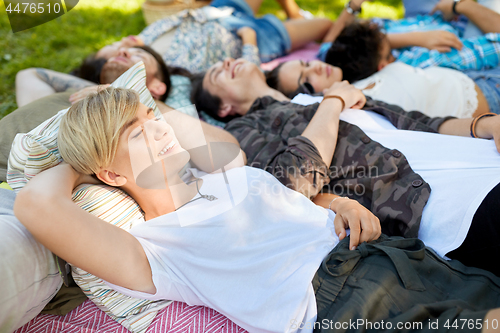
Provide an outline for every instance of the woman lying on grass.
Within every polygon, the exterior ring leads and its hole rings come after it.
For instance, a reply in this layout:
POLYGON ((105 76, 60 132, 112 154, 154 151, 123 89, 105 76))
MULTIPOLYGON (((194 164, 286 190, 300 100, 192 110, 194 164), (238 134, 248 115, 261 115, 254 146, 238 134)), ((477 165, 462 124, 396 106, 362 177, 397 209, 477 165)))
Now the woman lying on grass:
MULTIPOLYGON (((461 72, 454 69, 438 67, 429 67, 424 69, 416 68, 400 62, 395 62, 387 65, 381 70, 365 79, 352 83, 356 87, 363 90, 365 95, 384 102, 400 106, 406 110, 418 110, 430 116, 453 116, 461 118, 475 117, 488 112, 500 114, 500 68, 481 71, 469 71, 461 72)), ((271 71, 265 73, 268 85, 290 97, 294 97, 297 93, 321 93, 334 83, 344 80, 344 68, 335 66, 318 60, 307 61, 293 60, 281 64, 271 71)), ((353 67, 361 62, 353 62, 353 67)))
MULTIPOLYGON (((421 321, 437 317, 472 319, 499 316, 498 310, 486 311, 500 305, 500 279, 482 270, 466 268, 457 262, 446 264, 424 250, 420 241, 383 238, 376 243, 360 244, 357 251, 346 250, 347 238, 327 257, 339 240, 336 235, 337 227, 347 221, 353 227, 361 220, 368 220, 376 226, 379 222, 370 212, 352 200, 342 198, 331 203, 332 211, 316 206, 304 196, 283 186, 271 175, 262 170, 245 167, 242 156, 219 163, 211 158, 209 164, 195 149, 185 150, 182 145, 192 147, 193 127, 175 113, 165 115, 168 123, 153 116, 152 110, 140 103, 137 94, 129 90, 108 88, 73 105, 61 122, 58 141, 61 154, 66 163, 48 170, 33 178, 18 195, 14 209, 17 217, 42 244, 72 264, 106 280, 113 289, 132 297, 156 300, 167 299, 214 308, 250 332, 270 332, 311 331, 316 320, 342 321, 357 317, 374 321, 387 320, 421 321), (96 181, 92 176, 109 185, 121 187, 138 202, 145 214, 146 222, 135 226, 128 233, 81 210, 71 200, 71 192, 79 183, 96 181), (371 273, 371 264, 357 256, 356 272, 367 270, 365 277, 357 276, 355 281, 373 281, 359 286, 341 283, 343 292, 356 293, 366 299, 399 299, 394 307, 366 302, 367 308, 359 308, 359 302, 328 296, 333 291, 324 286, 338 284, 348 275, 325 274, 339 258, 352 259, 358 252, 375 260, 386 260, 385 252, 405 272, 393 271, 393 265, 374 265, 381 269, 387 266, 385 274, 371 273), (204 171, 223 167, 224 173, 207 173, 193 169, 186 174, 193 176, 184 183, 178 175, 190 159, 204 171), (448 282, 430 285, 435 273, 451 277, 448 282), (422 314, 427 302, 431 306, 453 304, 452 308, 444 307, 422 314), (417 276, 408 279, 408 263, 426 288, 422 289, 417 276), (436 268, 419 270, 420 265, 434 264, 436 268), (408 297, 398 298, 401 292, 406 292, 408 297), (412 310, 415 300, 421 305, 412 310), (316 273, 326 255, 325 263, 316 273), (381 288, 373 287, 376 280, 381 288)), ((206 128, 207 141, 235 142, 232 136, 206 128)), ((379 237, 378 232, 370 241, 379 237)))

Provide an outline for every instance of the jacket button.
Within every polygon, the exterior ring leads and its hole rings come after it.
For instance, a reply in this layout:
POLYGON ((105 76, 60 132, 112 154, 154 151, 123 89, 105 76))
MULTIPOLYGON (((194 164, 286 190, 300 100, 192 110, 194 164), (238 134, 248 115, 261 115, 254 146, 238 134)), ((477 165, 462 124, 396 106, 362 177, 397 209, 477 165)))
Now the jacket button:
POLYGON ((423 181, 421 180, 415 180, 413 181, 412 182, 412 186, 414 187, 418 187, 422 185, 423 183, 423 181))
POLYGON ((369 137, 365 136, 360 140, 365 144, 367 144, 371 142, 371 139, 369 137))
POLYGON ((276 118, 273 123, 275 127, 276 126, 277 127, 281 125, 281 121, 282 122, 280 118, 276 118))
POLYGON ((393 150, 392 153, 393 156, 398 158, 401 157, 402 153, 397 150, 393 150))

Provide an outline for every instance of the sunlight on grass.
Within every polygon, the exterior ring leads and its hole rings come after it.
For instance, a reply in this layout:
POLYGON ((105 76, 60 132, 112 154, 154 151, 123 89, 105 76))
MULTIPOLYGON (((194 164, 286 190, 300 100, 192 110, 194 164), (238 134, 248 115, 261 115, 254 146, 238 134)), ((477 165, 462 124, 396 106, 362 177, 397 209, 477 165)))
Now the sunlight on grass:
MULTIPOLYGON (((113 42, 124 36, 140 32, 145 26, 140 7, 142 0, 121 0, 117 1, 105 0, 81 0, 75 8, 66 14, 54 20, 28 30, 12 34, 7 15, 0 15, 0 118, 16 109, 15 96, 15 76, 18 71, 31 67, 39 67, 48 68, 63 72, 69 72, 79 65, 84 58, 106 44, 113 42)), ((0 8, 5 13, 3 2, 0 8)))
POLYGON ((363 6, 363 11, 361 17, 363 18, 382 17, 380 18, 397 19, 403 17, 404 13, 404 9, 401 3, 398 7, 380 3, 374 3, 366 2, 363 6))
POLYGON ((100 10, 111 9, 125 13, 133 13, 138 11, 141 7, 142 1, 132 0, 80 0, 78 4, 75 8, 79 10, 84 9, 91 9, 100 10))

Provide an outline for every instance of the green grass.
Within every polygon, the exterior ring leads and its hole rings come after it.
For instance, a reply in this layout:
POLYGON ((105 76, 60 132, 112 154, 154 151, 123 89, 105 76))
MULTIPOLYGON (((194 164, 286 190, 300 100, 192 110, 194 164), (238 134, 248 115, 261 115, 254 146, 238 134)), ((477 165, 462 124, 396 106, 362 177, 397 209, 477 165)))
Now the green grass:
MULTIPOLYGON (((145 24, 140 7, 143 0, 80 0, 79 4, 72 10, 66 14, 54 20, 31 29, 13 34, 8 19, 3 1, 0 5, 0 119, 17 108, 15 100, 15 76, 18 71, 30 67, 41 67, 63 72, 68 72, 77 67, 83 58, 103 46, 119 39, 124 36, 138 33, 144 28, 145 24)), ((399 18, 403 16, 403 9, 400 0, 380 0, 364 3, 362 18, 375 17, 399 18)), ((345 0, 297 0, 299 6, 317 16, 335 19, 344 6, 345 0)), ((264 0, 260 13, 272 13, 283 19, 285 15, 276 2, 272 0, 264 0)))

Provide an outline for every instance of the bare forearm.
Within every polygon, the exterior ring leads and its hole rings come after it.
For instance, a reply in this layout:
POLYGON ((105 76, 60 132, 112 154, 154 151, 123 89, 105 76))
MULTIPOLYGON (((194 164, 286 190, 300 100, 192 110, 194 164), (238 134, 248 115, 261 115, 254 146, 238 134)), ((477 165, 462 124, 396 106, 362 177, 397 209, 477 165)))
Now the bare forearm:
POLYGON ((46 69, 40 68, 30 68, 20 71, 16 76, 16 98, 18 106, 20 107, 30 103, 35 100, 58 92, 62 92, 72 88, 78 90, 88 86, 94 85, 94 83, 73 76, 68 74, 61 73, 46 69))
POLYGON ((241 27, 237 32, 238 36, 239 35, 242 40, 243 45, 252 45, 257 46, 257 37, 256 32, 252 28, 246 27, 241 27))
POLYGON ((193 147, 196 147, 207 142, 226 142, 233 143, 239 146, 239 144, 235 137, 223 129, 211 125, 198 119, 182 113, 176 110, 170 109, 165 113, 166 109, 161 107, 162 102, 157 102, 158 105, 165 118, 174 129, 181 144, 185 149, 189 149, 193 147))
POLYGON ((16 101, 19 108, 30 103, 35 100, 55 93, 56 91, 49 85, 42 81, 37 78, 35 69, 27 69, 18 72, 16 76, 16 101))
POLYGON ((338 195, 330 193, 320 193, 315 197, 314 197, 312 201, 317 205, 322 207, 326 209, 331 208, 330 204, 332 201, 334 199, 339 197, 338 195))
POLYGON ((277 1, 286 13, 288 18, 294 19, 301 18, 302 18, 301 14, 300 13, 300 8, 295 1, 296 0, 277 0, 277 1))
POLYGON ((422 34, 419 32, 410 32, 408 33, 395 33, 387 34, 387 37, 389 41, 391 48, 395 49, 408 47, 411 46, 422 46, 421 40, 422 34))
POLYGON ((470 20, 485 33, 495 32, 496 33, 500 33, 500 15, 494 11, 474 1, 462 1, 456 5, 456 11, 459 13, 464 15, 470 20))
MULTIPOLYGON (((465 118, 463 119, 452 119, 445 122, 439 127, 439 133, 443 134, 459 136, 470 137, 470 133, 471 125, 473 118, 465 118)), ((493 138, 493 134, 495 129, 496 124, 498 121, 500 116, 493 117, 484 117, 478 120, 475 126, 475 132, 478 137, 484 139, 489 139, 493 138)))
POLYGON ((470 127, 472 120, 472 119, 467 118, 465 119, 452 119, 445 122, 439 127, 439 133, 442 134, 452 135, 459 136, 470 136, 470 127))
POLYGON ((33 178, 17 196, 14 207, 15 214, 36 239, 54 253, 69 262, 93 274, 110 282, 127 288, 149 292, 155 291, 152 287, 151 273, 147 259, 140 243, 127 232, 105 222, 81 209, 71 201, 71 193, 77 178, 75 171, 70 171, 68 166, 60 166, 53 170, 49 170, 33 178), (143 273, 134 274, 129 272, 130 267, 134 267, 133 271, 142 269, 143 273))
POLYGON ((41 68, 35 68, 36 74, 39 79, 48 85, 56 92, 63 92, 71 88, 78 90, 90 86, 95 85, 95 83, 76 77, 72 75, 41 68))
POLYGON ((315 145, 327 167, 330 166, 336 146, 339 124, 339 116, 342 109, 342 104, 340 100, 335 98, 323 100, 314 116, 302 134, 302 136, 306 137, 315 145))
POLYGON ((191 158, 198 168, 206 172, 212 172, 214 166, 217 170, 220 164, 226 165, 233 160, 231 167, 240 166, 244 166, 245 156, 241 152, 239 144, 235 137, 228 132, 220 128, 208 124, 193 117, 181 113, 175 110, 163 114, 167 121, 171 124, 182 147, 192 151, 191 158), (220 160, 216 161, 211 159, 207 160, 208 155, 203 153, 205 148, 209 150, 211 157, 215 156, 220 160))
POLYGON ((335 41, 344 28, 355 20, 355 17, 344 10, 340 15, 338 19, 334 22, 332 26, 325 36, 323 40, 323 42, 331 42, 335 41))

